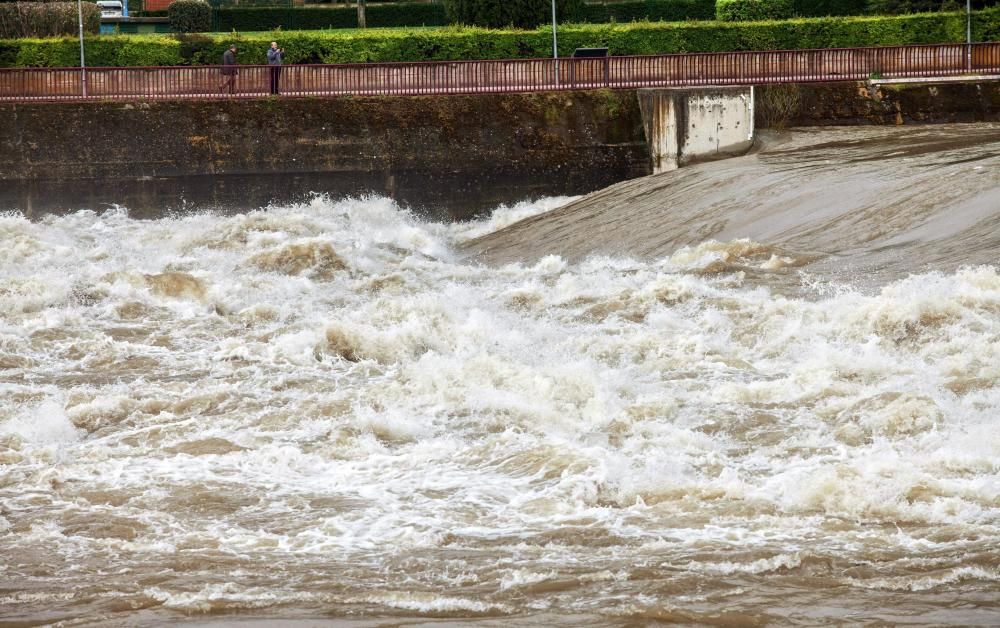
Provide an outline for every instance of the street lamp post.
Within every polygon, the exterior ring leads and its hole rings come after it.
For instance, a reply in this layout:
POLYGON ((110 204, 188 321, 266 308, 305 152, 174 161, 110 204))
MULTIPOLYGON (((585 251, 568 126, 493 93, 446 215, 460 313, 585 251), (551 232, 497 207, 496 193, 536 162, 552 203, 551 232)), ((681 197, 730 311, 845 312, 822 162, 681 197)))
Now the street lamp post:
POLYGON ((557 44, 557 32, 556 9, 556 0, 551 0, 552 18, 553 55, 555 71, 555 82, 557 86, 559 83, 559 68, 557 44))
POLYGON ((971 72, 972 67, 971 30, 971 0, 967 0, 967 34, 967 71, 971 72))
POLYGON ((79 35, 80 47, 80 58, 81 76, 82 94, 85 99, 87 96, 87 82, 84 51, 83 26, 82 9, 82 0, 78 0, 79 35))

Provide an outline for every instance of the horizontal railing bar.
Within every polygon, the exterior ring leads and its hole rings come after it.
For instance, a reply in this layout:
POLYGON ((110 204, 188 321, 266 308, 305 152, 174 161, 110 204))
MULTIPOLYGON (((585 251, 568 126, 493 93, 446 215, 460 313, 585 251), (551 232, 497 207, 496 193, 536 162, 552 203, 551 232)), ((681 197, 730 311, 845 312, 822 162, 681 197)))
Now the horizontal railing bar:
POLYGON ((968 44, 935 44, 858 48, 751 51, 592 58, 476 60, 358 64, 318 64, 286 65, 277 70, 272 66, 172 66, 0 69, 0 102, 257 98, 278 92, 289 97, 333 97, 345 95, 407 95, 418 96, 557 91, 581 89, 741 85, 876 80, 899 78, 1000 74, 1000 42, 968 44))

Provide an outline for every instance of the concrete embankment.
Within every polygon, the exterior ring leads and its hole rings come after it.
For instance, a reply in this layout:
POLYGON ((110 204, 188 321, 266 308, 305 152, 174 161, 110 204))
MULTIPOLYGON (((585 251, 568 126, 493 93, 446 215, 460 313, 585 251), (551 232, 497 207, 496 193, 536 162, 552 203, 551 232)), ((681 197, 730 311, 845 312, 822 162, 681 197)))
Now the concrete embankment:
POLYGON ((773 127, 848 125, 893 125, 962 122, 986 122, 1000 120, 1000 80, 987 80, 959 82, 947 79, 930 80, 924 83, 899 83, 885 82, 878 84, 852 82, 765 86, 757 89, 755 105, 758 126, 773 127))
POLYGON ((441 199, 443 189, 464 202, 489 189, 490 202, 542 195, 581 194, 678 165, 738 154, 749 148, 753 125, 748 107, 754 106, 758 125, 896 124, 1000 120, 1000 82, 894 86, 847 83, 757 88, 755 105, 747 96, 749 88, 702 88, 683 90, 600 91, 466 96, 198 101, 0 104, 0 180, 8 183, 0 201, 16 208, 39 200, 38 186, 55 189, 86 180, 96 183, 153 180, 169 185, 171 180, 209 175, 274 177, 313 175, 359 183, 343 193, 365 190, 396 197, 400 187, 411 193, 434 191, 426 198, 441 199))
POLYGON ((742 153, 750 146, 749 88, 702 88, 677 90, 650 90, 638 99, 635 91, 595 91, 537 94, 425 97, 176 101, 0 105, 0 116, 9 121, 0 131, 0 147, 8 158, 0 164, 0 180, 10 181, 0 203, 26 211, 58 211, 67 198, 88 200, 89 205, 124 204, 139 216, 172 207, 169 188, 201 207, 207 197, 214 208, 225 195, 238 206, 287 195, 289 186, 338 195, 383 194, 443 218, 466 218, 484 208, 529 197, 584 193, 655 171, 650 146, 656 144, 655 168, 742 153), (244 195, 216 189, 224 181, 244 195))
POLYGON ((576 93, 437 97, 394 97, 228 101, 0 105, 0 118, 5 119, 0 136, 5 158, 0 164, 0 179, 141 177, 318 172, 341 173, 464 173, 516 176, 524 172, 573 170, 601 185, 650 172, 639 109, 633 93, 582 92, 576 93))
POLYGON ((566 170, 598 186, 673 166, 747 151, 752 139, 751 87, 638 90, 570 92, 566 93, 431 97, 241 100, 216 102, 167 102, 11 105, 0 113, 12 121, 0 135, 0 141, 11 160, 0 164, 0 179, 144 177, 169 177, 209 174, 303 173, 307 172, 413 174, 460 173, 516 176, 566 170))

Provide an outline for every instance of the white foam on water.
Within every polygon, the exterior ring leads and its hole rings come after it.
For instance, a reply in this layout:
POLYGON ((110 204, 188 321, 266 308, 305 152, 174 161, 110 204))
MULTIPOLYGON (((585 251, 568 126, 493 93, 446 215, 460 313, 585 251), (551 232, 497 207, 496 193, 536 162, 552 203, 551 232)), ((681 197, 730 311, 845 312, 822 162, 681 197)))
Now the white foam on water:
POLYGON ((282 604, 312 601, 313 596, 301 594, 293 595, 283 595, 269 590, 252 588, 249 589, 234 582, 208 585, 195 592, 171 592, 155 587, 144 590, 143 594, 161 602, 165 608, 189 612, 234 611, 244 609, 257 609, 282 604))
POLYGON ((845 583, 855 587, 869 589, 880 589, 896 591, 902 590, 913 591, 925 591, 968 580, 984 582, 995 582, 1000 581, 1000 569, 976 567, 959 567, 927 576, 883 578, 875 578, 867 580, 847 579, 845 583))
POLYGON ((491 604, 476 600, 454 597, 444 597, 431 594, 423 594, 412 592, 386 592, 365 597, 363 601, 367 603, 424 613, 435 613, 460 611, 481 614, 496 612, 510 612, 503 605, 491 604))
POLYGON ((801 556, 797 554, 786 554, 764 559, 759 559, 746 563, 723 562, 719 563, 699 563, 691 562, 686 565, 687 569, 727 575, 737 573, 761 574, 782 569, 789 569, 797 567, 801 564, 801 556))
POLYGON ((542 573, 533 572, 521 569, 516 569, 511 571, 502 577, 499 584, 501 590, 522 587, 526 585, 531 585, 554 579, 558 577, 559 573, 555 571, 551 571, 542 573))
POLYGON ((14 436, 24 442, 37 447, 60 446, 78 441, 81 437, 81 431, 75 427, 58 401, 52 400, 43 402, 35 406, 26 408, 24 412, 0 423, 0 435, 14 436))
MULTIPOLYGON (((492 614, 552 606, 572 610, 625 598, 630 570, 649 564, 694 577, 762 577, 802 568, 803 553, 851 563, 882 547, 911 558, 946 557, 926 576, 888 574, 886 589, 996 581, 993 573, 965 567, 966 540, 1000 541, 1000 435, 994 425, 1000 402, 1000 276, 993 265, 915 275, 870 294, 846 285, 779 295, 729 266, 793 273, 765 242, 706 242, 653 262, 601 257, 574 264, 556 256, 494 269, 458 261, 453 245, 558 204, 560 200, 510 208, 488 220, 455 226, 422 223, 386 199, 318 199, 231 217, 202 214, 135 222, 123 211, 48 217, 36 224, 10 215, 0 218, 2 233, 20 248, 0 270, 0 385, 0 476, 5 504, 2 555, 73 556, 84 567, 45 580, 53 588, 104 578, 108 561, 155 573, 176 554, 216 570, 234 555, 248 573, 288 570, 317 559, 338 566, 354 602, 420 613, 492 614), (539 602, 549 580, 593 585, 585 598, 539 602), (448 589, 444 583, 516 595, 501 599, 448 589), (386 593, 368 595, 376 580, 386 593)), ((169 608, 197 612, 319 601, 295 577, 274 591, 249 578, 222 585, 175 572, 178 582, 134 587, 169 608)))
POLYGON ((496 208, 484 219, 459 223, 452 223, 446 226, 446 234, 457 242, 469 240, 498 231, 515 223, 553 210, 573 202, 579 197, 565 196, 546 197, 530 201, 523 201, 516 203, 512 206, 501 205, 496 208))

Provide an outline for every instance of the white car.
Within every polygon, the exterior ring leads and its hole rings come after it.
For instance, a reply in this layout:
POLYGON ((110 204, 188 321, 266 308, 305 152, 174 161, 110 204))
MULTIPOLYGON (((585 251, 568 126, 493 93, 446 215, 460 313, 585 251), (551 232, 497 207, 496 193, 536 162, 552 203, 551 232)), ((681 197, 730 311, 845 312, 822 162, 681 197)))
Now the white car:
POLYGON ((96 3, 101 12, 101 17, 123 17, 123 6, 121 0, 98 0, 96 3))

